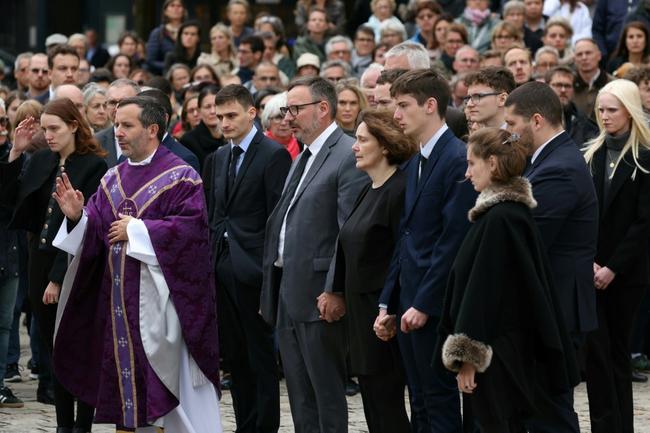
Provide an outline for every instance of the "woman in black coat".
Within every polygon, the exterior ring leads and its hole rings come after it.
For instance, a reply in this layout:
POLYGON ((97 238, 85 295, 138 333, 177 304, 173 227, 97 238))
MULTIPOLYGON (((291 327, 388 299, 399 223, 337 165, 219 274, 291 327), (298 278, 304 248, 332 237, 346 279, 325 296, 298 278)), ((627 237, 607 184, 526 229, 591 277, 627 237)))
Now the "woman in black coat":
POLYGON ((527 149, 506 131, 496 128, 486 128, 473 133, 468 144, 468 166, 466 176, 480 194, 468 217, 473 224, 460 248, 450 273, 439 330, 443 345, 441 358, 445 367, 457 373, 458 389, 469 395, 469 403, 483 433, 505 433, 522 431, 525 419, 533 415, 543 415, 549 395, 567 391, 579 381, 575 355, 553 295, 551 274, 540 234, 533 219, 530 209, 536 206, 529 182, 520 176, 525 166, 527 149))
MULTIPOLYGON (((52 101, 45 106, 40 121, 49 147, 35 152, 27 162, 23 154, 30 144, 35 118, 25 119, 16 129, 14 143, 6 161, 0 162, 0 192, 3 202, 12 207, 13 213, 9 227, 28 230, 29 234, 29 299, 46 349, 41 355, 50 366, 58 297, 67 268, 67 253, 55 248, 52 243, 62 223, 64 217, 58 205, 52 197, 56 177, 66 172, 72 183, 86 197, 90 197, 97 189, 101 178, 108 168, 104 160, 105 153, 93 137, 89 126, 74 104, 67 97, 52 101)), ((90 432, 94 409, 78 401, 76 421, 74 410, 74 398, 52 377, 57 417, 57 433, 83 433, 90 432)))
POLYGON ((599 202, 599 234, 594 267, 599 329, 588 335, 586 369, 592 433, 615 432, 629 433, 633 431, 633 409, 630 360, 631 338, 639 306, 650 283, 650 270, 648 244, 650 232, 650 132, 643 110, 637 85, 627 80, 614 80, 600 90, 596 100, 596 119, 601 131, 599 136, 590 141, 585 156, 591 170, 599 202))
MULTIPOLYGON (((397 167, 412 155, 415 149, 414 143, 404 135, 388 111, 362 111, 356 134, 357 142, 352 146, 357 162, 357 168, 368 173, 371 180, 361 192, 350 215, 340 230, 333 270, 329 274, 333 278, 326 284, 326 291, 344 295, 346 308, 346 321, 349 339, 351 375, 358 377, 369 433, 408 433, 410 428, 404 402, 405 381, 396 340, 391 338, 396 334, 395 316, 386 316, 376 322, 379 299, 398 235, 399 220, 403 209, 406 180, 405 174, 397 167), (377 332, 385 341, 380 340, 373 330, 373 325, 377 332)), ((324 309, 325 299, 325 295, 319 301, 319 308, 325 320, 331 320, 324 309)))

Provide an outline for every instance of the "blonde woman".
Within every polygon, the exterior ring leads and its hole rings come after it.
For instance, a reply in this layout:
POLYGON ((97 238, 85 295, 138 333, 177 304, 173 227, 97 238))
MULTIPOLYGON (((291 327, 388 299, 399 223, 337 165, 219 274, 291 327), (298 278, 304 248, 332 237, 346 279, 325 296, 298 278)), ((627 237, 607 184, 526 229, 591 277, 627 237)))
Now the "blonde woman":
POLYGON ((353 80, 345 80, 339 82, 336 87, 338 104, 337 102, 336 122, 343 131, 350 136, 355 137, 357 120, 359 113, 367 108, 368 104, 365 94, 353 80))
POLYGON ((633 412, 630 353, 631 339, 639 306, 650 283, 650 259, 648 245, 650 238, 650 133, 637 85, 627 80, 614 80, 603 87, 598 94, 595 106, 596 119, 601 133, 587 145, 585 156, 591 170, 600 206, 599 231, 594 266, 594 284, 597 296, 598 318, 598 329, 588 335, 586 369, 592 431, 633 433, 633 412))
POLYGON ((211 53, 201 53, 197 61, 197 65, 207 64, 213 67, 219 76, 229 74, 239 66, 237 58, 237 51, 234 45, 232 35, 229 28, 225 24, 218 23, 211 28, 210 33, 211 53))

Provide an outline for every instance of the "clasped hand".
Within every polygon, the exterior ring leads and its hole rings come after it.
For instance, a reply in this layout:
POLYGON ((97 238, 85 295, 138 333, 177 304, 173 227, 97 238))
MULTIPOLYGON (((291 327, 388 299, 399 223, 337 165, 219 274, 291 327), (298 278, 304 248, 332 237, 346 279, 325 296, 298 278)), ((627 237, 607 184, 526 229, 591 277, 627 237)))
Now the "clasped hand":
POLYGON ((375 333, 378 338, 384 341, 388 341, 395 336, 397 331, 396 320, 396 315, 389 315, 386 310, 382 308, 379 313, 373 325, 373 329, 375 333))
POLYGON ((120 219, 113 222, 109 228, 108 239, 110 244, 122 241, 128 241, 127 227, 129 223, 133 218, 128 215, 119 214, 120 219))
POLYGON ((595 262, 593 266, 594 270, 594 284, 595 288, 601 290, 605 290, 613 280, 616 274, 612 270, 605 266, 601 266, 596 263, 595 262))
POLYGON ((320 319, 331 323, 340 320, 345 315, 346 311, 344 300, 342 295, 328 292, 323 292, 317 299, 317 307, 320 313, 320 319))

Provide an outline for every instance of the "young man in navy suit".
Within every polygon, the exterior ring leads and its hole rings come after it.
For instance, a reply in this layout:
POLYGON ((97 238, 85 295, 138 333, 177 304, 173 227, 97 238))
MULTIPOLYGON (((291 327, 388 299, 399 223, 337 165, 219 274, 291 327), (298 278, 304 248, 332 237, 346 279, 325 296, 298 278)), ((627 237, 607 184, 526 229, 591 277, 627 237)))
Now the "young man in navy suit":
POLYGON ((475 203, 476 195, 470 183, 463 182, 466 169, 466 146, 446 127, 445 116, 450 97, 448 83, 431 69, 411 70, 400 77, 391 86, 391 97, 395 99, 396 109, 394 116, 406 134, 415 138, 420 144, 420 150, 404 166, 407 176, 404 211, 400 225, 400 235, 380 300, 377 328, 383 328, 385 321, 399 320, 397 336, 411 394, 411 419, 413 432, 457 433, 461 431, 460 403, 457 386, 453 376, 441 368, 441 363, 431 361, 439 354, 434 354, 438 338, 437 331, 449 270, 469 227, 467 212, 475 203), (386 319, 385 315, 394 315, 397 319, 386 319))
MULTIPOLYGON (((593 182, 584 158, 576 145, 562 126, 563 113, 560 99, 546 83, 532 82, 518 87, 505 100, 507 129, 520 135, 522 140, 530 145, 531 161, 523 174, 531 183, 534 196, 538 204, 532 212, 544 240, 554 279, 555 294, 578 355, 585 344, 585 334, 597 328, 596 297, 593 280, 593 267, 598 231, 598 204, 593 182)), ((580 432, 577 416, 573 407, 573 390, 554 397, 552 410, 553 418, 532 420, 528 426, 530 433, 576 433, 580 432)), ((567 362, 571 362, 572 354, 568 354, 567 362)))

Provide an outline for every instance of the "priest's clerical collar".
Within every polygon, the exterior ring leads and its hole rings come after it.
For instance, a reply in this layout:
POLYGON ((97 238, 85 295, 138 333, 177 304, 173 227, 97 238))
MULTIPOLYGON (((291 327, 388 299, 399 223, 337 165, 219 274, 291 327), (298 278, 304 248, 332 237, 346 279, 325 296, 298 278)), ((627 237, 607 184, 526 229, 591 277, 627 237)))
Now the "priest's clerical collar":
POLYGON ((132 161, 129 157, 127 160, 128 164, 132 166, 144 166, 150 164, 158 148, 156 148, 148 157, 141 161, 137 162, 132 161))

